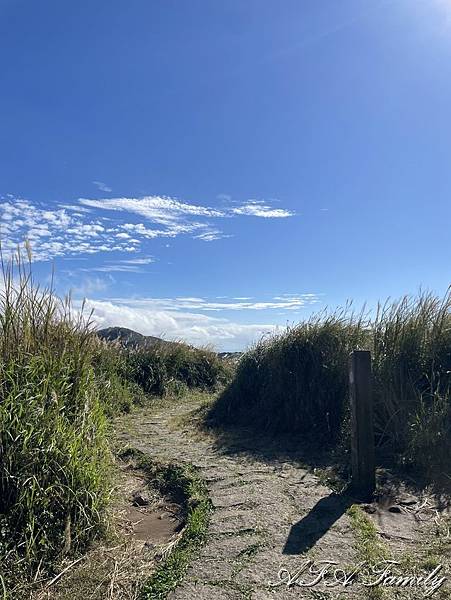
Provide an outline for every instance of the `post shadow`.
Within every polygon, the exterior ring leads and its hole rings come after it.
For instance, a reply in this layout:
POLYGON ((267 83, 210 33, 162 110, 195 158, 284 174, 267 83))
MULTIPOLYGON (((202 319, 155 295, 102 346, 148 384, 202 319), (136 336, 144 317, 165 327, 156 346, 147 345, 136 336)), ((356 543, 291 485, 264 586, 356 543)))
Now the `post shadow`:
POLYGON ((290 555, 302 554, 314 546, 319 539, 324 535, 355 501, 351 498, 345 495, 340 495, 334 492, 328 496, 319 500, 309 513, 298 522, 292 526, 290 532, 283 549, 283 554, 290 555))

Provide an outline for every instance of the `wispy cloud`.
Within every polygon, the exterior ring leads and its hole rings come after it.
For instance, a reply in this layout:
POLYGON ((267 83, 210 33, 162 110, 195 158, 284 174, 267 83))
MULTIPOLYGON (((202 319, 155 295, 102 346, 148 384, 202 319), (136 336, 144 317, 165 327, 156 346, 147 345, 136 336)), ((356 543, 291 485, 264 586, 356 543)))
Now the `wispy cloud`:
POLYGON ((78 270, 86 272, 92 271, 103 272, 121 272, 138 273, 143 272, 143 267, 155 262, 154 257, 138 257, 132 259, 115 261, 109 264, 108 260, 105 264, 88 268, 81 268, 78 270))
POLYGON ((225 234, 223 233, 219 230, 211 230, 199 234, 194 236, 194 239, 199 239, 203 241, 209 242, 232 237, 234 236, 230 234, 225 234))
POLYGON ((229 217, 237 215, 267 218, 283 218, 294 216, 294 212, 286 209, 274 208, 265 201, 255 200, 248 200, 244 204, 231 208, 216 208, 183 202, 177 199, 161 196, 149 196, 137 199, 131 198, 96 199, 81 199, 80 201, 83 205, 105 210, 122 211, 136 214, 152 222, 162 225, 169 226, 183 217, 201 217, 220 218, 229 217))
POLYGON ((100 292, 104 292, 114 283, 114 279, 110 276, 106 278, 98 277, 86 277, 78 284, 72 288, 72 292, 79 295, 85 296, 100 292))
POLYGON ((174 222, 179 220, 181 216, 212 217, 220 217, 225 216, 223 211, 212 208, 199 205, 189 204, 169 197, 155 196, 148 196, 141 198, 123 198, 101 199, 80 199, 81 204, 99 209, 115 211, 119 211, 136 214, 154 223, 167 226, 174 222))
POLYGON ((280 310, 289 311, 298 310, 308 305, 316 304, 321 301, 320 295, 316 294, 298 294, 300 295, 280 296, 263 300, 259 300, 251 298, 224 298, 220 301, 199 297, 154 298, 123 299, 114 297, 111 301, 119 305, 125 304, 137 308, 144 308, 148 310, 183 311, 217 312, 234 311, 259 311, 280 310))
POLYGON ((125 260, 120 261, 121 263, 137 265, 145 265, 150 264, 155 262, 155 259, 152 257, 139 257, 141 258, 136 258, 125 260))
POLYGON ((294 212, 284 209, 276 209, 261 201, 252 200, 242 206, 233 208, 231 212, 236 215, 244 215, 265 218, 285 218, 294 216, 294 212))
POLYGON ((106 192, 111 192, 113 191, 112 188, 111 188, 103 182, 99 181, 92 181, 93 185, 94 185, 100 190, 106 192))
POLYGON ((268 202, 252 200, 232 207, 215 207, 192 204, 165 196, 148 196, 141 198, 80 199, 74 203, 60 203, 52 208, 23 199, 8 196, 0 200, 1 231, 3 250, 13 251, 27 239, 31 242, 34 259, 42 261, 58 257, 70 257, 108 252, 135 253, 145 250, 149 240, 187 236, 205 243, 232 237, 233 233, 222 229, 218 223, 227 221, 229 230, 232 219, 252 217, 274 219, 293 216, 293 212, 286 209, 272 207, 268 202))
POLYGON ((229 202, 232 200, 232 196, 228 194, 224 193, 218 193, 216 197, 217 199, 225 202, 229 202))
POLYGON ((80 268, 79 271, 86 272, 97 272, 110 273, 117 272, 136 273, 143 272, 138 266, 121 264, 116 264, 110 265, 106 264, 100 266, 88 268, 80 268))

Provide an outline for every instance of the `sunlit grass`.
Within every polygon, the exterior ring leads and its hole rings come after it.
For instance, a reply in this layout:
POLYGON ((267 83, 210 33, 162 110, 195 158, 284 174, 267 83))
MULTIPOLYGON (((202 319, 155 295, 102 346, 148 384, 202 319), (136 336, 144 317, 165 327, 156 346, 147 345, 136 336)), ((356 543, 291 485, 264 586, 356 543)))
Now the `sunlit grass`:
POLYGON ((100 393, 91 362, 97 344, 89 317, 74 312, 69 298, 60 300, 50 288, 42 289, 33 282, 30 266, 19 257, 3 266, 3 282, 0 298, 0 551, 4 583, 14 597, 19 596, 15 586, 45 570, 55 558, 80 548, 97 532, 102 523, 104 507, 108 499, 108 481, 109 453, 105 436, 105 420, 100 393))

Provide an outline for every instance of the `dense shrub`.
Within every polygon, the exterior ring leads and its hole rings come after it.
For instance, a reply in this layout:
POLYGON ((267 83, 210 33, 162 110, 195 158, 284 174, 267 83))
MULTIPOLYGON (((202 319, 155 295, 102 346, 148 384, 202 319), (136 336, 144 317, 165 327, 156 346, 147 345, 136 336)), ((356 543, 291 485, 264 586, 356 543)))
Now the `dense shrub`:
POLYGON ((219 422, 242 422, 273 433, 293 432, 333 439, 338 436, 346 400, 348 355, 353 348, 364 346, 368 336, 358 318, 349 318, 345 312, 331 315, 322 314, 287 330, 284 334, 266 338, 245 353, 238 364, 235 378, 225 390, 212 410, 211 416, 219 422))
POLYGON ((180 387, 197 388, 208 390, 213 390, 228 381, 231 372, 228 363, 220 359, 217 354, 209 350, 196 348, 183 343, 161 344, 148 348, 140 348, 124 350, 125 361, 123 374, 127 380, 139 385, 147 394, 161 396, 177 391, 180 387))
POLYGON ((336 442, 341 435, 346 435, 349 421, 348 386, 348 369, 349 353, 354 349, 371 349, 373 357, 376 430, 377 445, 414 464, 427 463, 433 456, 435 465, 445 464, 449 456, 448 448, 451 440, 450 379, 451 367, 451 295, 449 291, 443 299, 427 294, 386 303, 372 316, 356 316, 347 309, 331 314, 323 313, 280 334, 261 341, 243 355, 238 365, 235 378, 225 390, 210 412, 209 419, 217 424, 241 423, 273 433, 285 432, 309 435, 319 442, 336 442))
POLYGON ((69 300, 61 301, 49 290, 41 290, 34 285, 28 270, 19 260, 17 275, 11 265, 4 268, 3 289, 0 294, 0 559, 3 575, 3 584, 13 590, 15 581, 21 586, 36 569, 44 570, 54 559, 85 544, 102 524, 102 511, 107 501, 109 456, 105 436, 105 420, 101 396, 102 390, 97 386, 91 362, 96 344, 88 319, 72 314, 69 300))
POLYGON ((102 341, 96 337, 95 349, 92 361, 96 377, 97 384, 102 391, 103 404, 106 415, 110 417, 122 413, 126 413, 130 411, 134 405, 143 405, 146 401, 146 394, 143 388, 131 378, 128 372, 127 365, 126 356, 122 347, 117 343, 102 341))

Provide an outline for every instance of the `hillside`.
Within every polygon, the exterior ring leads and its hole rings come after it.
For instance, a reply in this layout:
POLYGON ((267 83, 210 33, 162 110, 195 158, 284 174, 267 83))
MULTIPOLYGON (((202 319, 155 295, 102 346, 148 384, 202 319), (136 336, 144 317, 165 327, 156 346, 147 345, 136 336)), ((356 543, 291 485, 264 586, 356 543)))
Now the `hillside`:
POLYGON ((97 331, 97 336, 106 341, 118 341, 123 345, 128 347, 129 346, 148 347, 158 345, 169 345, 174 344, 174 342, 170 342, 154 336, 146 336, 133 330, 123 327, 109 327, 97 331))
MULTIPOLYGON (((97 335, 102 339, 108 341, 118 341, 123 345, 127 347, 133 346, 138 347, 146 347, 148 348, 159 344, 167 346, 177 344, 177 342, 172 342, 153 336, 146 336, 133 330, 123 327, 109 327, 97 331, 97 335)), ((243 353, 241 352, 217 352, 219 358, 228 360, 237 361, 243 353)))

